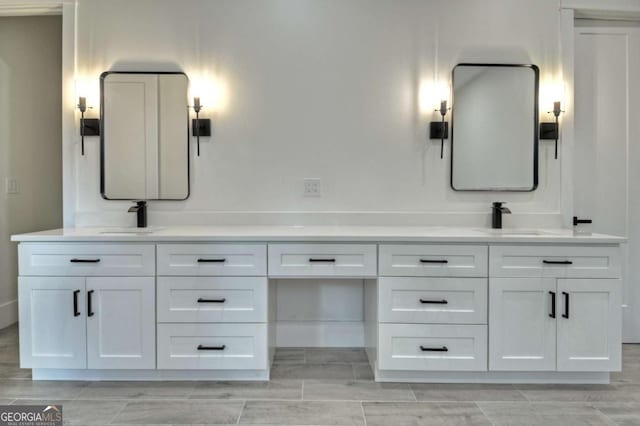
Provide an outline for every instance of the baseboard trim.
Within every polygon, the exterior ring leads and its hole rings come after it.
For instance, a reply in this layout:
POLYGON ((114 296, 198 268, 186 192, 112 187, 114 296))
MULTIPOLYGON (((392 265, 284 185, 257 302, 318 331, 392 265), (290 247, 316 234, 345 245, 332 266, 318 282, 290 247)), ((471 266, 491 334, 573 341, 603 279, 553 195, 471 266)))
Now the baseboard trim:
POLYGON ((0 329, 10 326, 18 321, 18 300, 16 299, 0 304, 0 329))
POLYGON ((80 380, 84 381, 88 380, 93 381, 111 380, 118 381, 179 381, 183 380, 194 381, 208 380, 223 381, 269 381, 269 370, 94 370, 72 369, 32 369, 32 380, 80 380))
POLYGON ((440 371, 394 371, 386 370, 382 371, 375 368, 375 382, 431 383, 495 383, 510 384, 514 383, 529 384, 610 384, 610 373, 606 372, 506 372, 488 371, 484 372, 440 371))

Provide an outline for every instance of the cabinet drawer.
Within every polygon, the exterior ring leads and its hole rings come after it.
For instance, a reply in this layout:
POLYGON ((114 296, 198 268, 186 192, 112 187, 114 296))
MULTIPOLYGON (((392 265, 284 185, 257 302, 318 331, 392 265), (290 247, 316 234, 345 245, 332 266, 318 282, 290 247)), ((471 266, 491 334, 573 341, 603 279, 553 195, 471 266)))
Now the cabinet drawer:
POLYGON ((422 371, 430 370, 447 371, 487 371, 487 327, 483 325, 429 325, 407 324, 379 324, 379 351, 378 366, 380 370, 399 370, 422 371))
POLYGON ((458 324, 487 324, 487 300, 488 284, 486 278, 428 278, 380 277, 379 282, 379 321, 391 323, 427 323, 458 324))
POLYGON ((263 277, 159 277, 157 283, 158 301, 158 322, 229 322, 233 323, 254 322, 267 322, 267 279, 263 277))
POLYGON ((490 275, 494 277, 529 277, 584 278, 617 278, 621 276, 621 256, 619 246, 584 246, 550 245, 538 246, 499 245, 491 245, 490 250, 490 275))
POLYGON ((165 244, 157 246, 158 275, 209 276, 261 276, 266 275, 266 244, 165 244))
POLYGON ((155 246, 138 244, 115 244, 47 243, 42 244, 22 243, 19 246, 19 265, 20 275, 27 276, 155 276, 155 246))
POLYGON ((157 351, 157 361, 158 369, 213 369, 236 370, 264 370, 268 368, 267 331, 267 324, 159 324, 157 331, 158 344, 157 351))
POLYGON ((338 276, 353 277, 371 277, 377 275, 376 256, 376 245, 342 244, 269 244, 269 276, 328 277, 338 276))
POLYGON ((488 247, 480 245, 454 245, 438 244, 416 245, 394 245, 384 244, 379 247, 380 276, 430 276, 434 277, 447 276, 470 277, 487 277, 487 267, 488 247))

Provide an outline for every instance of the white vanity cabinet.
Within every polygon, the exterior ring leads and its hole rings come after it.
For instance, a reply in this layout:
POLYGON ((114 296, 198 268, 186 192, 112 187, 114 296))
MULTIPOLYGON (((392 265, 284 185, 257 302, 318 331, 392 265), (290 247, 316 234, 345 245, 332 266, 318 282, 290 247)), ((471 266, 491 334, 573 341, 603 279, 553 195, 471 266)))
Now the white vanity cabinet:
POLYGON ((621 370, 621 297, 620 262, 618 250, 614 247, 563 246, 559 247, 492 246, 490 250, 491 276, 489 280, 489 370, 496 371, 606 372, 621 370))
POLYGON ((86 295, 84 278, 78 277, 19 277, 20 368, 49 368, 82 369, 87 367, 86 336, 86 314, 84 302, 86 295))
POLYGON ((155 369, 155 267, 152 256, 155 250, 153 245, 138 245, 22 244, 20 250, 19 306, 21 368, 105 369, 155 369), (126 272, 135 275, 151 274, 151 276, 123 276, 126 272))
POLYGON ((392 374, 396 371, 428 372, 433 371, 487 371, 487 263, 488 249, 487 245, 421 244, 387 244, 379 246, 379 266, 381 275, 378 279, 378 349, 377 368, 392 374))
MULTIPOLYGON (((363 285, 362 298, 349 299, 362 314, 362 339, 377 382, 608 383, 609 372, 621 369, 621 238, 601 235, 576 236, 569 230, 527 237, 471 230, 423 231, 418 228, 321 228, 225 227, 169 228, 146 235, 116 235, 80 230, 50 231, 11 237, 19 243, 19 303, 21 368, 31 368, 34 380, 269 380, 278 334, 292 332, 278 325, 278 284, 291 279, 280 291, 334 279, 346 285, 363 285)), ((300 300, 302 306, 323 308, 324 299, 300 300)), ((330 332, 308 321, 309 334, 330 332)), ((282 341, 302 341, 294 333, 282 336, 282 341)), ((281 299, 297 303, 300 292, 281 299)))
POLYGON ((247 370, 268 372, 268 348, 267 311, 268 284, 267 279, 267 244, 206 244, 158 244, 157 249, 158 283, 157 356, 159 370, 247 370))

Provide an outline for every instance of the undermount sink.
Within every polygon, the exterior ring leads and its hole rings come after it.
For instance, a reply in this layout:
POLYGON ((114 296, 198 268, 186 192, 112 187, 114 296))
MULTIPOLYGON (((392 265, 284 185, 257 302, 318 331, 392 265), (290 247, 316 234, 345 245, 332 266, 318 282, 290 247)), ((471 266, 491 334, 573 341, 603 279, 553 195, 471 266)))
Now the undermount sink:
POLYGON ((100 234, 107 235, 148 235, 158 231, 163 228, 114 228, 111 229, 100 231, 100 234))

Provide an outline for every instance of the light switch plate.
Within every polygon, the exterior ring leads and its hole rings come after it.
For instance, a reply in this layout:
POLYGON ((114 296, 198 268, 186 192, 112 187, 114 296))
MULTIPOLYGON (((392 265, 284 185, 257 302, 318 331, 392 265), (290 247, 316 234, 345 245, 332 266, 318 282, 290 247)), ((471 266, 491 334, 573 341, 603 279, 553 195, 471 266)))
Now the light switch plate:
POLYGON ((306 197, 321 197, 321 180, 318 178, 304 178, 304 186, 303 195, 306 197))
POLYGON ((18 194, 18 184, 17 179, 13 178, 6 178, 6 186, 5 184, 7 194, 18 194))

